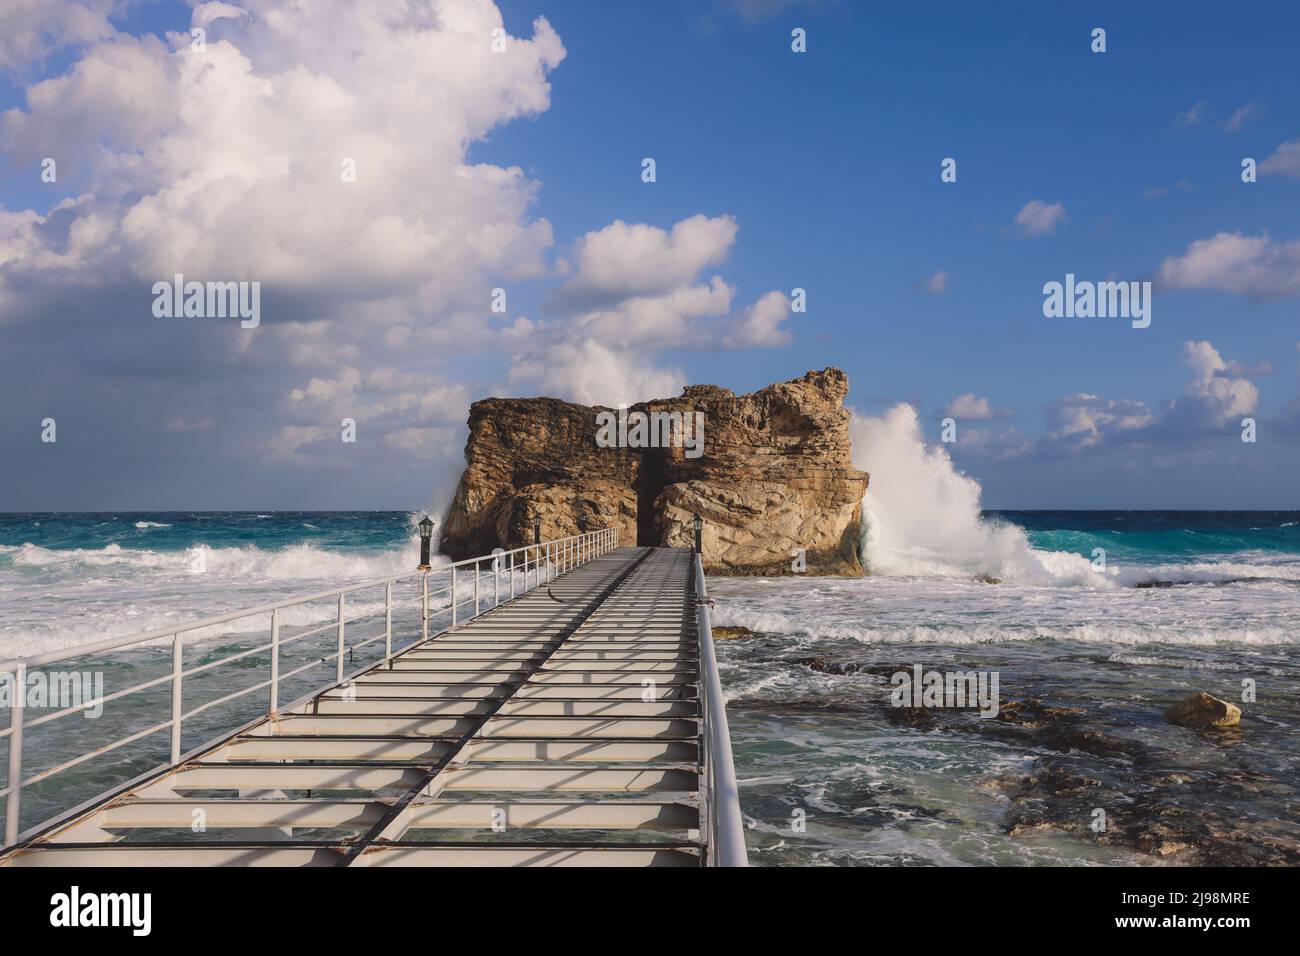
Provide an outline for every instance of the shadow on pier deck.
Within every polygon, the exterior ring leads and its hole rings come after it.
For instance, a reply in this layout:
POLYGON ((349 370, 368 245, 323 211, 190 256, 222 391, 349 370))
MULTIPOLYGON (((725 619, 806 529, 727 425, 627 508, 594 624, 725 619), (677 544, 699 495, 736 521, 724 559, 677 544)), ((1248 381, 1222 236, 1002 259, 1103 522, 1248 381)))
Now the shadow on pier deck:
POLYGON ((704 580, 690 549, 613 548, 491 610, 408 649, 286 711, 279 712, 31 837, 0 859, 3 865, 488 866, 692 866, 744 862, 729 748, 724 745, 726 791, 710 797, 708 713, 723 714, 701 694, 701 665, 714 667, 706 610, 696 605, 704 580), (720 854, 710 799, 728 802, 730 848, 720 854))

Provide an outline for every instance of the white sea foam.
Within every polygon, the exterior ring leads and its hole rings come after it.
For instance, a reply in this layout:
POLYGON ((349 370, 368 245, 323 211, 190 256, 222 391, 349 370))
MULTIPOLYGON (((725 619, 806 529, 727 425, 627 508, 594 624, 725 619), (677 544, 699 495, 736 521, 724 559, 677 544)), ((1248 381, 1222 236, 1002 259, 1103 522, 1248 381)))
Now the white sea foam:
POLYGON ((136 521, 134 527, 141 530, 156 528, 165 528, 173 526, 166 523, 162 523, 149 521, 136 521))
POLYGON ((1295 608, 1298 598, 1294 584, 1285 581, 1174 588, 1053 588, 1009 583, 991 585, 949 576, 928 578, 878 576, 829 582, 785 577, 775 589, 762 579, 715 579, 709 589, 718 602, 713 621, 720 626, 742 626, 757 632, 784 635, 783 644, 816 650, 818 643, 852 641, 867 644, 934 644, 965 645, 1044 641, 1063 641, 1105 646, 1179 645, 1188 646, 1242 645, 1259 647, 1300 644, 1300 631, 1290 624, 1294 610, 1279 614, 1279 608, 1295 608))
POLYGON ((871 473, 870 484, 863 501, 863 553, 872 574, 893 576, 968 577, 982 575, 1018 583, 1044 585, 1114 586, 1115 576, 1095 570, 1089 560, 1073 553, 1035 551, 1020 527, 981 518, 981 488, 975 480, 958 472, 942 445, 926 446, 914 407, 901 403, 879 418, 854 413, 850 425, 854 465, 871 473))
MULTIPOLYGON (((0 657, 22 656, 143 632, 341 586, 394 576, 414 570, 418 557, 418 545, 383 551, 351 552, 330 551, 305 543, 272 550, 250 546, 163 551, 127 548, 115 543, 96 549, 51 549, 27 543, 17 546, 0 545, 0 657)), ((323 622, 336 612, 330 601, 284 611, 282 621, 286 628, 323 622)), ((267 627, 265 616, 228 623, 194 638, 251 632, 267 627)), ((370 614, 382 610, 382 592, 360 594, 350 605, 350 614, 370 614)))
POLYGON ((981 488, 974 479, 958 471, 943 446, 925 444, 915 409, 901 403, 879 418, 854 414, 850 424, 854 464, 871 473, 870 485, 863 499, 862 553, 872 575, 890 577, 957 578, 990 577, 1005 583, 1031 586, 1109 588, 1142 584, 1223 583, 1251 580, 1300 580, 1300 564, 1288 557, 1260 552, 1245 552, 1222 559, 1148 565, 1112 559, 1104 572, 1080 554, 1034 549, 1021 527, 981 516, 981 488))
POLYGON ((265 549, 252 546, 216 548, 200 545, 185 551, 161 551, 127 548, 115 543, 96 549, 48 549, 28 542, 18 546, 0 545, 0 557, 8 556, 14 567, 44 568, 53 573, 83 574, 89 569, 190 573, 194 566, 196 553, 203 552, 207 575, 236 579, 259 578, 276 581, 302 581, 326 579, 336 582, 336 586, 399 573, 414 568, 418 558, 418 545, 386 551, 354 552, 331 551, 309 544, 298 544, 278 549, 265 549))

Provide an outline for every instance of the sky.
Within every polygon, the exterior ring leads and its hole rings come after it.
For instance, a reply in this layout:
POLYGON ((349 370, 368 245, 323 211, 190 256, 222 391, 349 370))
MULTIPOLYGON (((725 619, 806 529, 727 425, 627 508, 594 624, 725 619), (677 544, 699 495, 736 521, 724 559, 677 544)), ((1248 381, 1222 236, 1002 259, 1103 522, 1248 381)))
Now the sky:
POLYGON ((849 373, 854 414, 877 417, 903 401, 915 407, 923 434, 982 484, 987 508, 1300 508, 1300 75, 1293 63, 1300 11, 1294 4, 1006 4, 673 0, 648 5, 584 0, 316 0, 312 4, 261 0, 7 0, 0 8, 0 510, 416 509, 445 504, 462 465, 468 404, 487 395, 542 395, 609 405, 677 394, 684 384, 709 382, 743 392, 834 364, 849 373), (1047 317, 1044 284, 1076 280, 1151 283, 1149 327, 1118 317, 1047 317), (155 283, 259 282, 259 319, 157 315, 155 283))

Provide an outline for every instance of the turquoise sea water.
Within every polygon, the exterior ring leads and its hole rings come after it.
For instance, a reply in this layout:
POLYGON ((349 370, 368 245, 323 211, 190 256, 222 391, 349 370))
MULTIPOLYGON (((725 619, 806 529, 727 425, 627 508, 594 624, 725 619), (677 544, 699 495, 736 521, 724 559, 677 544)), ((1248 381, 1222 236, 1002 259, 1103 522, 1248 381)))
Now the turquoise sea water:
POLYGON ((1202 556, 1217 556, 1256 551, 1300 555, 1300 513, 1285 511, 1210 511, 1007 511, 985 513, 986 518, 1011 522, 1025 529, 1033 547, 1048 551, 1066 551, 1089 556, 1095 547, 1105 548, 1113 558, 1151 561, 1202 556))
MULTIPOLYGON (((949 562, 933 542, 911 551, 903 541, 869 578, 713 579, 717 625, 744 625, 755 636, 719 644, 754 863, 881 864, 1285 862, 1300 843, 1300 665, 1300 512, 1004 512, 986 513, 949 562), (919 664, 928 668, 997 670, 1002 701, 1066 709, 1066 727, 940 721, 932 726, 899 726, 885 708, 889 673, 919 664), (1168 703, 1197 689, 1239 701, 1245 679, 1258 688, 1237 732, 1215 736, 1173 727, 1161 716, 1168 703), (1110 810, 1124 839, 1101 840, 1084 825, 1098 807, 1110 810), (1175 834, 1192 849, 1159 855, 1150 845, 1148 828, 1175 834), (1105 551, 1105 573, 1092 571, 1096 548, 1105 551)), ((417 563, 416 515, 401 512, 0 514, 0 657, 21 656, 129 634, 408 570, 417 563)), ((32 813, 93 794, 129 769, 136 773, 165 757, 166 741, 122 752, 125 763, 77 770, 62 786, 32 793, 32 813)), ((110 734, 108 721, 84 721, 73 734, 32 734, 34 768, 65 758, 72 744, 110 734)), ((124 683, 166 672, 165 650, 144 650, 95 662, 110 682, 124 683)), ((194 654, 230 653, 262 634, 257 629, 205 637, 194 654)), ((138 728, 165 715, 165 695, 115 717, 138 728)), ((194 732, 211 735, 246 713, 218 708, 194 732)), ((322 607, 293 626, 328 620, 333 609, 322 607)), ((214 684, 201 691, 213 698, 230 688, 214 684)))
POLYGON ((112 513, 56 513, 0 514, 0 545, 6 548, 0 559, 12 566, 15 547, 25 545, 54 550, 87 552, 113 545, 132 550, 174 552, 204 546, 211 548, 253 547, 272 550, 302 543, 339 551, 380 551, 400 547, 413 532, 408 512, 161 512, 116 512, 112 513))
POLYGON ((879 865, 1070 865, 1297 864, 1300 856, 1300 515, 1295 512, 1002 512, 983 515, 986 530, 964 527, 959 549, 897 549, 883 573, 860 579, 715 579, 716 623, 748 627, 755 636, 720 644, 753 862, 764 864, 879 865), (1004 711, 993 720, 949 713, 909 724, 889 707, 892 674, 919 666, 927 670, 996 673, 1004 711), (1242 707, 1241 725, 1223 732, 1188 730, 1164 719, 1169 704, 1201 690, 1242 707), (1104 551, 1105 571, 1094 569, 1095 549, 1104 551))

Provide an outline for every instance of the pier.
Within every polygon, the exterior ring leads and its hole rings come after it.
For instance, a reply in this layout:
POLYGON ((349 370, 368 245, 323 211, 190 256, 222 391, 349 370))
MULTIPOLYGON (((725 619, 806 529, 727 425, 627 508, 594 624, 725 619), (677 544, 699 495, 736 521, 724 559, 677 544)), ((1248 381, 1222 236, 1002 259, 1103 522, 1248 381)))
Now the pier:
MULTIPOLYGON (((614 531, 603 530, 242 612, 271 616, 270 639, 252 649, 269 657, 269 676, 237 693, 267 695, 265 713, 217 739, 182 753, 182 726, 199 711, 186 708, 186 679, 214 664, 185 664, 185 634, 157 632, 0 665, 13 674, 148 642, 171 641, 173 673, 125 690, 107 687, 109 702, 131 692, 170 687, 171 716, 144 731, 172 736, 172 760, 86 803, 20 833, 22 790, 114 748, 106 745, 25 778, 22 763, 23 708, 15 708, 7 731, 6 838, 2 866, 744 866, 746 853, 728 730, 713 645, 707 587, 699 556, 688 548, 618 547, 614 531), (336 652, 317 662, 336 669, 327 685, 284 707, 277 700, 284 644, 323 633, 338 640, 336 652), (347 602, 361 591, 384 594, 384 631, 349 645, 347 602), (278 623, 289 606, 337 601, 337 620, 289 635, 278 623), (393 615, 396 589, 418 602, 418 630, 405 642, 393 615), (349 674, 344 665, 362 645, 374 649, 380 659, 349 674), (450 626, 431 636, 429 622, 438 606, 450 612, 450 626)), ((241 614, 185 624, 185 631, 217 626, 241 614)), ((38 717, 41 722, 71 716, 75 707, 38 717)), ((245 650, 215 663, 256 657, 245 650)))

